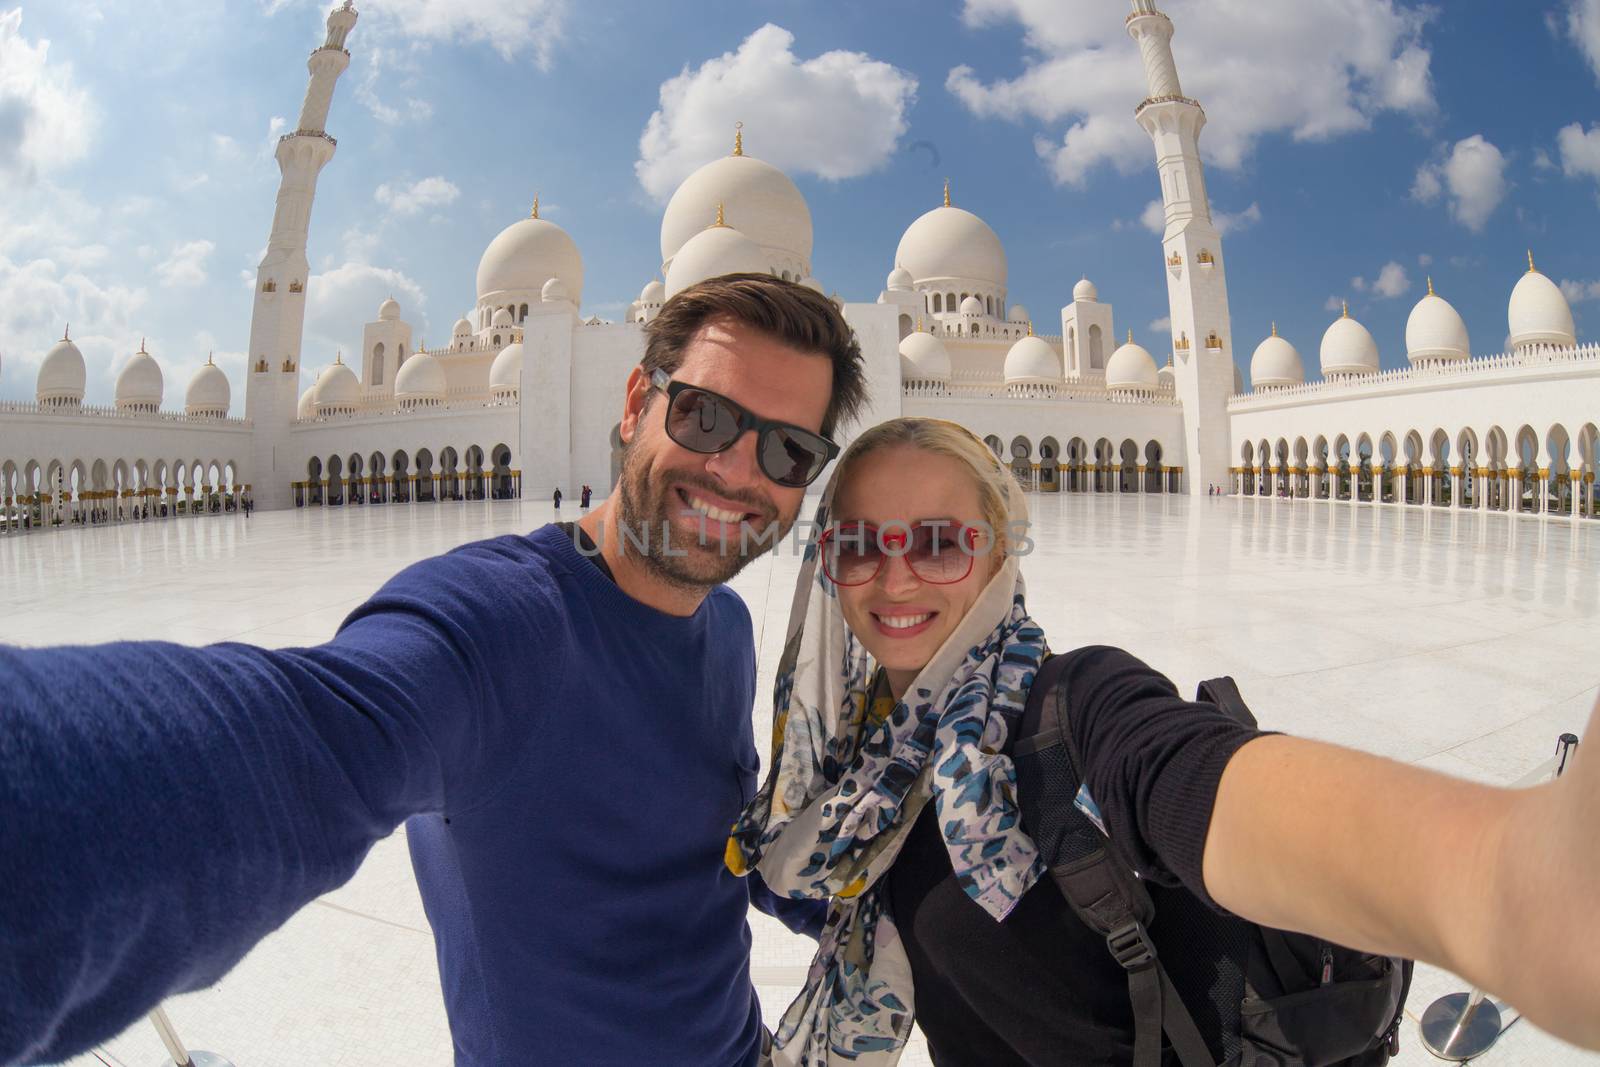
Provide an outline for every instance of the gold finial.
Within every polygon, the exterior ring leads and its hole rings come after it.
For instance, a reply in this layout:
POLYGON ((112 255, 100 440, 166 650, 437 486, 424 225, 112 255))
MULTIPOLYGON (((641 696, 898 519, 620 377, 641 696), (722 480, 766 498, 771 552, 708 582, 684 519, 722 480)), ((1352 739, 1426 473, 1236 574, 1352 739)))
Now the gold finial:
POLYGON ((1276 337, 1278 336, 1278 331, 1274 320, 1271 327, 1271 336, 1276 337))
POLYGON ((539 197, 536 193, 533 203, 530 215, 531 219, 539 219, 539 197))
POLYGON ((948 177, 944 179, 943 206, 947 207, 951 206, 950 185, 950 180, 948 177))
POLYGON ((213 361, 213 357, 214 353, 208 350, 208 356, 207 365, 209 366, 214 365, 213 361))
POLYGON ((1528 265, 1528 273, 1537 273, 1537 269, 1535 265, 1532 253, 1531 248, 1527 251, 1528 265))
POLYGON ((916 332, 923 332, 924 327, 923 324, 923 318, 919 315, 916 321, 916 332))
POLYGON ((1030 337, 1034 336, 1033 326, 1031 320, 1030 320, 1027 327, 1028 329, 1028 336, 1030 337))
POLYGON ((1349 318, 1348 305, 1347 299, 1342 302, 1342 318, 1349 318))
POLYGON ((719 201, 717 207, 717 214, 713 227, 727 227, 725 219, 724 203, 719 201))
POLYGON ((736 132, 733 156, 743 156, 742 133, 742 129, 743 125, 742 121, 737 121, 735 125, 736 132))
POLYGON ((342 365, 342 350, 336 350, 336 358, 335 365, 342 365))
POLYGON ((1431 276, 1428 276, 1427 281, 1428 296, 1434 296, 1435 294, 1431 276))
POLYGON ((1133 342, 1133 332, 1130 327, 1127 332, 1127 343, 1131 345, 1133 342))

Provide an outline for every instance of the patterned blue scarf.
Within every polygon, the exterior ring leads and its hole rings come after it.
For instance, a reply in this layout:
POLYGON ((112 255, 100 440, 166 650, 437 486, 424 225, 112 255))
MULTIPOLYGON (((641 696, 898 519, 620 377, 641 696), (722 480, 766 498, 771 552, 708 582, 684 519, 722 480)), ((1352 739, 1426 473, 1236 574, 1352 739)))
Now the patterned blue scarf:
MULTIPOLYGON (((876 665, 845 625, 835 590, 818 564, 814 545, 803 562, 775 687, 774 749, 766 782, 734 827, 727 848, 727 865, 737 875, 756 868, 775 893, 832 901, 804 990, 786 1012, 775 1035, 774 1064, 798 1067, 887 1067, 897 1061, 912 1029, 914 998, 909 962, 885 904, 884 876, 928 800, 933 800, 956 878, 968 895, 998 922, 1045 871, 1037 851, 1020 826, 1014 769, 1004 750, 1011 718, 1020 718, 1028 689, 1046 650, 1042 630, 1028 617, 1016 558, 1007 558, 963 620, 892 708, 871 706, 876 665)), ((838 475, 824 493, 815 521, 825 529, 838 475)), ((1011 520, 1026 522, 1026 507, 1014 487, 1007 502, 1011 520)))

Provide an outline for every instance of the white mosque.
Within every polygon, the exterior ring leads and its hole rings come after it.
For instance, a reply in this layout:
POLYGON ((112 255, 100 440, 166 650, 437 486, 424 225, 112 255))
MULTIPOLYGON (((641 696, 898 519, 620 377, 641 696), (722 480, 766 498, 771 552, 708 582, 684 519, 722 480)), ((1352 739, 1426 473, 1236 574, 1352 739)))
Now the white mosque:
MULTIPOLYGON (((1126 27, 1142 54, 1148 91, 1135 116, 1153 140, 1167 221, 1160 254, 1170 303, 1171 343, 1162 360, 1131 340, 1118 345, 1112 307, 1086 278, 1043 332, 1025 307, 1007 302, 1007 256, 996 232, 950 197, 908 225, 876 300, 837 302, 861 340, 873 402, 865 423, 907 413, 955 419, 982 435, 1029 489, 1042 492, 1241 494, 1312 500, 1543 513, 1576 521, 1596 518, 1595 483, 1600 396, 1600 345, 1577 345, 1571 311, 1559 287, 1529 263, 1509 296, 1509 350, 1474 358, 1462 317, 1430 286, 1406 325, 1408 368, 1380 372, 1378 341, 1346 311, 1321 337, 1319 380, 1307 380, 1303 355, 1275 330, 1254 348, 1247 390, 1235 362, 1222 243, 1212 218, 1197 144, 1206 113, 1182 91, 1170 46, 1174 24, 1148 0, 1133 0, 1126 27)), ((744 152, 741 132, 730 155, 701 167, 674 192, 661 222, 661 266, 619 324, 582 316, 584 261, 572 236, 534 210, 493 238, 478 264, 475 302, 442 346, 424 348, 391 298, 365 327, 359 359, 337 361, 309 384, 299 374, 308 269, 306 248, 316 179, 337 148, 324 126, 357 14, 349 0, 329 15, 327 43, 310 56, 310 84, 297 127, 276 148, 282 179, 269 245, 258 271, 243 418, 229 418, 232 384, 209 362, 189 382, 183 412, 161 412, 162 368, 142 347, 118 377, 114 408, 84 407, 85 360, 68 335, 49 352, 39 372, 35 404, 0 404, 0 526, 159 518, 232 508, 247 495, 262 507, 369 505, 541 495, 592 485, 602 495, 617 476, 624 378, 644 353, 644 327, 676 292, 708 276, 759 270, 822 290, 812 273, 813 224, 805 199, 786 174, 744 152)))

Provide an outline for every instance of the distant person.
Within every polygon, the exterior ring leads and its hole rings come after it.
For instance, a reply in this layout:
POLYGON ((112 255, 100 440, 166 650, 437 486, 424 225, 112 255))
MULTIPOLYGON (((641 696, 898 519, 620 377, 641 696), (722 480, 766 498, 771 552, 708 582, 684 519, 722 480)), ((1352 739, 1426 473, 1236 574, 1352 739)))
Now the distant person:
POLYGON ((591 504, 592 491, 589 485, 583 484, 581 491, 580 507, 585 510, 589 508, 591 504))
POLYGON ((553 494, 554 509, 559 510, 561 505, 563 495, 559 487, 556 487, 553 494))
POLYGON ((807 487, 839 451, 829 437, 860 410, 865 390, 861 353, 849 325, 822 293, 760 273, 712 279, 678 293, 649 325, 643 361, 628 375, 619 431, 625 445, 618 489, 578 522, 472 543, 407 567, 349 616, 333 639, 320 647, 271 650, 233 643, 197 648, 154 642, 0 651, 0 1010, 0 1067, 60 1060, 108 1039, 171 994, 215 984, 252 946, 312 900, 350 879, 373 844, 402 823, 433 932, 457 1067, 517 1065, 755 1067, 766 1035, 750 974, 750 904, 816 934, 823 906, 779 897, 725 870, 726 832, 757 788, 752 716, 757 668, 750 611, 724 584, 792 527, 807 487))

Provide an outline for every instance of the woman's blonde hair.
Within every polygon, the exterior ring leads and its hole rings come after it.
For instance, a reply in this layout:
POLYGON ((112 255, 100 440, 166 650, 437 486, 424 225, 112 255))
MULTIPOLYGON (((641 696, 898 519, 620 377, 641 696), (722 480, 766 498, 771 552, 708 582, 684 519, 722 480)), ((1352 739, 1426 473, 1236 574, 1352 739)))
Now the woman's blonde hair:
POLYGON ((907 446, 960 461, 970 469, 979 500, 983 520, 993 532, 997 566, 1008 551, 1009 493, 1021 491, 1015 478, 988 446, 965 427, 947 420, 919 417, 899 417, 873 426, 856 438, 844 452, 839 462, 837 486, 846 487, 852 468, 870 454, 892 447, 907 446))

